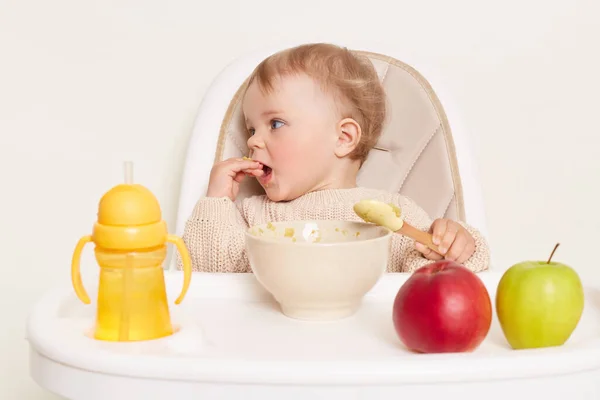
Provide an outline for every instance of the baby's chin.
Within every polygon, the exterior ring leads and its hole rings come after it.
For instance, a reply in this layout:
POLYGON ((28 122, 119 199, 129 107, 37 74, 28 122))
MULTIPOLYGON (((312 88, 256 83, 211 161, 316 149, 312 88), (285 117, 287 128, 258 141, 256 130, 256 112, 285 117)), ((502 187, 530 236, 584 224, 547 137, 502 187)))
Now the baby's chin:
POLYGON ((277 187, 273 187, 271 188, 264 188, 266 195, 268 199, 274 202, 285 202, 294 200, 300 196, 296 194, 281 190, 277 187))
POLYGON ((290 198, 289 196, 285 196, 280 194, 276 192, 274 193, 270 191, 266 191, 266 195, 268 199, 274 202, 284 202, 293 200, 295 198, 290 198))

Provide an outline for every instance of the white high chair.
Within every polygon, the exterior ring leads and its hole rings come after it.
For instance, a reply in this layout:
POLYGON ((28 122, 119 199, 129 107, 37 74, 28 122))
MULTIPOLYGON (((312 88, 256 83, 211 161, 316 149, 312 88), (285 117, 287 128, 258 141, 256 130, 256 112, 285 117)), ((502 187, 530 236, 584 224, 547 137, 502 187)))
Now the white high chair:
MULTIPOLYGON (((86 400, 125 399, 281 399, 344 399, 423 398, 507 400, 539 396, 549 400, 600 398, 600 286, 586 286, 586 309, 577 329, 565 346, 516 352, 508 348, 494 313, 492 327, 484 343, 472 354, 416 355, 402 348, 393 330, 390 304, 408 274, 386 274, 367 296, 356 316, 332 323, 303 323, 283 316, 270 296, 259 285, 251 274, 219 274, 195 273, 185 302, 171 307, 172 319, 181 329, 172 336, 147 342, 113 343, 95 341, 84 334, 92 325, 95 310, 78 302, 70 286, 49 292, 33 309, 27 325, 31 375, 38 384, 68 399, 86 400)), ((434 72, 406 63, 401 53, 371 47, 368 55, 376 67, 389 94, 392 117, 378 145, 361 170, 359 184, 399 191, 415 199, 432 217, 448 216, 468 222, 486 234, 483 204, 468 139, 446 94, 441 94, 434 72)), ((199 111, 186 156, 175 234, 181 235, 195 202, 206 192, 209 173, 215 160, 246 154, 245 139, 239 117, 239 89, 256 63, 280 47, 243 56, 225 69, 208 90, 199 111)), ((167 291, 171 303, 180 290, 181 276, 173 261, 166 275, 167 291)), ((479 274, 493 302, 500 272, 490 271, 479 274)), ((261 189, 249 179, 239 195, 245 197, 261 189)))

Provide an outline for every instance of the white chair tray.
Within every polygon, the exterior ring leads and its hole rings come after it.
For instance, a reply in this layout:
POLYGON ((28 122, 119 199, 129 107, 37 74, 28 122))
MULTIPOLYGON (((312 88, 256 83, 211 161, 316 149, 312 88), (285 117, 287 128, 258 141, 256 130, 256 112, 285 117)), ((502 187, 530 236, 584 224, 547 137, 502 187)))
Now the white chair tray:
MULTIPOLYGON (((547 399, 600 399, 600 286, 587 284, 585 310, 579 325, 567 343, 559 347, 516 351, 509 347, 500 329, 494 309, 492 328, 483 344, 472 353, 440 354, 416 354, 405 349, 396 335, 392 323, 392 302, 407 274, 386 274, 365 298, 356 315, 338 321, 314 322, 295 320, 282 315, 275 301, 262 288, 252 274, 208 274, 194 273, 189 291, 181 306, 172 304, 180 290, 183 280, 180 272, 165 272, 173 323, 177 328, 175 335, 151 341, 123 343, 96 341, 91 336, 96 304, 85 305, 78 301, 70 287, 53 290, 38 302, 28 319, 28 338, 31 350, 31 373, 38 384, 67 398, 86 400, 132 398, 162 399, 175 398, 179 400, 203 398, 285 399, 373 399, 391 396, 441 396, 445 399, 491 399, 523 398, 534 393, 547 399)), ((495 271, 478 274, 486 285, 493 303, 500 274, 495 271)))

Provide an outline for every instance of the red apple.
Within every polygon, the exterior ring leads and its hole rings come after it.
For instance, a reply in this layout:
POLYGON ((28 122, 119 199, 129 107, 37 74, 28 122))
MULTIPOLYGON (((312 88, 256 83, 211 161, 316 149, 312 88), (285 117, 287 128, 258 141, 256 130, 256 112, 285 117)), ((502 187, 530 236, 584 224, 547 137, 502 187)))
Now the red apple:
POLYGON ((458 263, 446 260, 442 260, 420 268, 414 272, 400 288, 393 304, 393 322, 397 334, 406 347, 413 351, 425 353, 469 352, 477 348, 488 334, 492 319, 492 307, 488 291, 477 275, 458 263))

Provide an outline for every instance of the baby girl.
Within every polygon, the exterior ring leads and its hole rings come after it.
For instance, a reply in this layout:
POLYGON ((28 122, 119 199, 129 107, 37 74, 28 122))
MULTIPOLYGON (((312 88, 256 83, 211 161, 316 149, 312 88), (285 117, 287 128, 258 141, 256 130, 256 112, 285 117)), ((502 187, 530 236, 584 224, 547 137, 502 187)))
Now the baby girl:
POLYGON ((212 169, 206 196, 199 200, 187 222, 183 238, 189 250, 194 270, 209 272, 251 272, 245 249, 245 230, 250 226, 271 221, 340 219, 361 221, 352 209, 354 204, 363 199, 374 199, 398 205, 406 222, 422 230, 431 232, 439 254, 402 235, 393 235, 387 272, 411 272, 433 260, 448 259, 457 261, 473 271, 488 269, 489 249, 485 240, 476 229, 463 223, 447 219, 432 220, 421 207, 404 195, 356 186, 357 175, 370 150, 375 146, 381 133, 386 111, 384 90, 371 62, 346 49, 327 44, 310 44, 282 51, 265 59, 251 75, 243 97, 242 107, 249 138, 247 142, 251 158, 234 158, 215 163, 212 169), (266 194, 235 201, 243 179, 258 179, 266 194))

